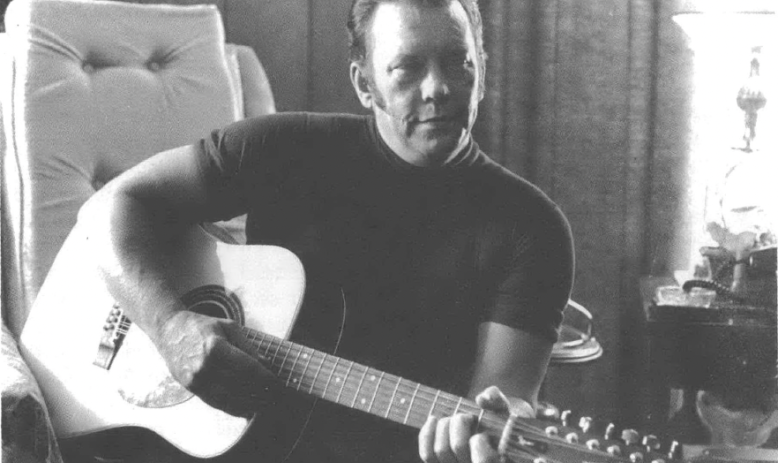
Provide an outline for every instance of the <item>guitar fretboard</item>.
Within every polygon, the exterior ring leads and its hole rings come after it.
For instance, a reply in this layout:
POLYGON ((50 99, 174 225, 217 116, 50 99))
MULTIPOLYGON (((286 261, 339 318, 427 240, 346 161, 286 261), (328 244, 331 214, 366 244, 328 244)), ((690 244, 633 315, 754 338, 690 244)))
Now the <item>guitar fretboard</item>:
POLYGON ((257 354, 265 360, 266 364, 286 386, 317 397, 410 426, 421 428, 429 415, 449 416, 459 413, 468 413, 478 417, 480 425, 484 425, 484 411, 473 401, 393 375, 304 346, 253 330, 245 328, 246 337, 252 343, 257 354))

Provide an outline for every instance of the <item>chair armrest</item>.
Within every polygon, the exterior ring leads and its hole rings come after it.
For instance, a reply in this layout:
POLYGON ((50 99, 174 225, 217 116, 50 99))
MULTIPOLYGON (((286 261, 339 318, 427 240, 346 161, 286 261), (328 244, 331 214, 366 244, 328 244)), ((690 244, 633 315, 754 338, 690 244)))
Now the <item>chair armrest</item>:
POLYGON ((0 367, 0 379, 2 387, 2 461, 25 463, 62 463, 62 458, 40 389, 36 381, 18 349, 16 339, 3 323, 2 328, 2 363, 0 367))
POLYGON ((271 87, 267 75, 256 54, 251 47, 243 45, 231 44, 227 44, 228 53, 234 53, 237 59, 239 68, 243 99, 244 111, 244 117, 248 118, 260 115, 276 113, 276 107, 271 87))

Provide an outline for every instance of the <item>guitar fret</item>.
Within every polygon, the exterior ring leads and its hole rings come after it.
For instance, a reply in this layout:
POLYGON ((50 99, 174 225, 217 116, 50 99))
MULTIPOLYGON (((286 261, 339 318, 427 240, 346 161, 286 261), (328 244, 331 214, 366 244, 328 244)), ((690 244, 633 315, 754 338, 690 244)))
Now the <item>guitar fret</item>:
POLYGON ((357 387, 351 406, 353 408, 355 407, 359 394, 365 378, 368 372, 369 368, 366 368, 357 386, 357 387))
POLYGON ((278 345, 271 359, 271 366, 276 359, 279 351, 282 345, 282 344, 279 339, 279 341, 278 345))
POLYGON ((461 395, 458 399, 457 403, 454 410, 453 415, 456 415, 459 411, 459 409, 462 403, 462 399, 461 395))
MULTIPOLYGON (((332 371, 331 371, 326 383, 325 386, 324 390, 321 397, 325 397, 330 384, 332 378, 337 368, 338 363, 339 359, 338 357, 335 357, 335 362, 332 371)), ((325 354, 325 358, 326 360, 326 356, 325 354)))
POLYGON ((343 391, 346 383, 350 374, 351 369, 353 368, 354 362, 350 362, 350 364, 346 372, 342 381, 341 387, 335 401, 340 404, 340 398, 343 391))
POLYGON ((432 403, 429 413, 429 415, 434 415, 434 409, 437 401, 439 397, 441 391, 439 390, 437 390, 432 403))
MULTIPOLYGON (((266 359, 267 358, 269 351, 273 344, 272 339, 271 337, 268 341, 268 345, 263 355, 266 359)), ((261 343, 262 342, 264 342, 264 340, 268 337, 264 336, 263 335, 261 343)))
POLYGON ((381 372, 372 397, 369 405, 366 412, 370 412, 372 408, 376 398, 378 391, 380 387, 385 374, 384 372, 381 372))
MULTIPOLYGON (((296 367, 300 357, 303 352, 304 348, 301 346, 300 350, 297 354, 290 368, 290 373, 285 386, 289 386, 289 382, 293 380, 292 379, 294 374, 295 367, 296 367)), ((299 388, 299 382, 301 382, 302 381, 298 381, 298 390, 299 388)), ((301 374, 301 378, 304 374, 304 371, 302 376, 301 374)))
POLYGON ((301 374, 301 379, 298 383, 297 388, 299 391, 308 368, 312 360, 314 352, 316 352, 312 349, 308 349, 311 351, 310 354, 305 354, 307 357, 307 361, 303 370, 301 374))
MULTIPOLYGON (((309 393, 313 394, 316 381, 323 365, 326 359, 326 354, 322 356, 322 360, 319 365, 314 375, 309 392, 309 393)), ((326 390, 326 385, 325 387, 325 392, 326 390)), ((313 351, 314 353, 317 351, 313 351)), ((313 357, 313 353, 312 356, 310 357, 313 357)))
MULTIPOLYGON (((285 354, 279 367, 278 374, 279 377, 283 371, 283 368, 287 358, 291 349, 287 348, 285 354)), ((291 371, 290 373, 290 378, 291 376, 291 371)))
POLYGON ((385 418, 388 418, 393 404, 394 404, 396 398, 396 394, 402 380, 402 378, 398 377, 398 379, 390 399, 389 405, 387 408, 386 415, 385 413, 385 418))
POLYGON ((403 424, 407 424, 411 409, 412 409, 414 401, 418 392, 420 386, 419 382, 418 384, 417 382, 407 410, 406 415, 403 421, 403 424))

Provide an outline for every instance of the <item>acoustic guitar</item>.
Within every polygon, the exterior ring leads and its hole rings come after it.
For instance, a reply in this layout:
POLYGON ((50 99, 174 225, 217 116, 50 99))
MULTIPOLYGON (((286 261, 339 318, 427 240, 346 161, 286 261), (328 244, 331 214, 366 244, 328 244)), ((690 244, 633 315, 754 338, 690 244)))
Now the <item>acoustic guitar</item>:
MULTIPOLYGON (((213 238, 196 226, 170 250, 168 257, 177 291, 190 309, 239 321, 248 344, 286 386, 299 392, 420 429, 428 415, 446 416, 465 412, 476 416, 479 430, 487 432, 509 461, 537 463, 550 462, 601 463, 645 461, 671 462, 678 452, 661 453, 654 443, 626 441, 613 435, 597 436, 581 428, 540 420, 506 416, 480 409, 473 401, 319 351, 287 340, 299 311, 305 289, 305 273, 300 261, 291 251, 271 246, 225 244, 213 238)), ((250 419, 232 416, 207 405, 174 380, 149 338, 129 319, 104 286, 93 257, 87 249, 88 235, 77 226, 65 242, 34 304, 20 339, 22 351, 41 387, 58 437, 64 439, 121 427, 141 427, 152 431, 184 452, 201 459, 219 456, 238 443, 254 419, 270 419, 259 414, 250 419)))

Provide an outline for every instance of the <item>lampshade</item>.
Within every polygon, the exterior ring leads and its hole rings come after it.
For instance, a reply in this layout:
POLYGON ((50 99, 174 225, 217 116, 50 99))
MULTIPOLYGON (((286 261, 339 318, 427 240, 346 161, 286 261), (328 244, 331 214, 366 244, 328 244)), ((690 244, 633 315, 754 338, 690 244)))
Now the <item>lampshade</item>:
POLYGON ((716 50, 720 52, 735 51, 757 46, 775 48, 778 43, 778 0, 698 0, 696 1, 685 1, 673 16, 673 20, 679 25, 690 38, 692 47, 698 49, 698 45, 703 44, 707 50, 716 50))

